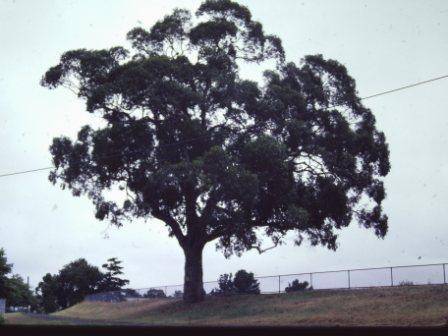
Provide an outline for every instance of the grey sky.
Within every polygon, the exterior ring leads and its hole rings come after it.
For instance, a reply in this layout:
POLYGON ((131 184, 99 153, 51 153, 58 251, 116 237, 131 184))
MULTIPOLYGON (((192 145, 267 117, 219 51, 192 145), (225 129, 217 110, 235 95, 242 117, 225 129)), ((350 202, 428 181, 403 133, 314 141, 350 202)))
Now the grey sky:
MULTIPOLYGON (((306 243, 298 248, 291 243, 260 255, 254 251, 227 260, 209 243, 204 253, 204 280, 215 280, 219 274, 245 268, 259 275, 416 263, 447 262, 448 227, 446 218, 448 194, 448 112, 448 79, 365 101, 375 114, 379 129, 384 131, 390 145, 392 169, 386 180, 387 196, 385 211, 389 215, 390 231, 384 240, 378 240, 372 231, 359 228, 356 223, 340 232, 339 249, 333 252, 320 247, 312 248, 306 243)), ((49 166, 51 161, 48 149, 53 137, 61 135, 74 136, 82 125, 99 119, 84 112, 84 105, 70 92, 63 89, 50 91, 39 86, 40 77, 67 50, 79 48, 106 48, 117 45, 127 45, 125 35, 131 28, 141 25, 148 27, 176 6, 195 10, 201 1, 153 0, 13 1, 0 0, 0 169, 0 173, 49 166)), ((278 35, 283 41, 288 60, 298 62, 304 55, 319 53, 344 63, 356 81, 360 95, 365 96, 422 80, 448 74, 448 1, 357 1, 246 0, 240 2, 250 7, 254 17, 262 22, 266 31, 278 35)), ((159 221, 137 222, 121 229, 107 228, 107 224, 94 220, 93 207, 85 197, 74 198, 69 191, 63 191, 47 182, 48 171, 0 179, 0 246, 4 247, 15 271, 23 276, 30 276, 32 286, 47 272, 55 273, 63 265, 81 256, 98 266, 113 255, 123 260, 126 274, 134 287, 183 282, 183 254, 176 241, 168 237, 164 226, 159 221)), ((254 67, 244 69, 244 74, 257 78, 254 67)))

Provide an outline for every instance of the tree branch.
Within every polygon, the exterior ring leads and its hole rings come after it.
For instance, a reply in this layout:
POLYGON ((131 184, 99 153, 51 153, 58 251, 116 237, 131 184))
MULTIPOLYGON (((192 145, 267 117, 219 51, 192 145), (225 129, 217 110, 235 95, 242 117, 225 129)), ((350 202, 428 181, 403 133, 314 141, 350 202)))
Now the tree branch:
POLYGON ((269 250, 273 249, 278 246, 278 242, 275 242, 273 246, 263 249, 262 250, 261 245, 259 245, 251 246, 250 249, 255 249, 257 250, 259 254, 261 254, 268 251, 269 250))
POLYGON ((162 211, 158 209, 151 212, 154 217, 162 221, 167 225, 169 226, 172 231, 172 232, 179 242, 179 243, 182 247, 185 242, 185 235, 183 234, 179 224, 167 211, 162 211))
POLYGON ((197 195, 194 187, 190 184, 186 182, 186 185, 182 185, 181 189, 184 195, 185 201, 185 210, 186 224, 188 232, 197 232, 199 222, 198 217, 196 213, 196 207, 197 195))
POLYGON ((219 230, 216 230, 211 233, 206 235, 206 241, 209 242, 214 240, 218 238, 223 235, 223 231, 219 230))
POLYGON ((216 207, 218 200, 214 195, 213 191, 212 189, 209 193, 209 197, 208 200, 207 200, 202 212, 201 219, 206 219, 210 216, 212 209, 216 207))

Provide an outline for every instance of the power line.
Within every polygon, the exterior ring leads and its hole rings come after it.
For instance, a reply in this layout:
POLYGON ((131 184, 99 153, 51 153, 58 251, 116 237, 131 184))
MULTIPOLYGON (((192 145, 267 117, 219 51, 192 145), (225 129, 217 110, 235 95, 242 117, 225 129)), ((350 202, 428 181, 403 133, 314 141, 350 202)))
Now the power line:
POLYGON ((397 88, 382 92, 368 96, 361 98, 361 100, 364 100, 384 95, 392 93, 403 90, 421 85, 439 80, 446 78, 448 78, 448 75, 443 75, 445 76, 442 76, 426 80, 415 83, 397 88))
MULTIPOLYGON (((389 90, 374 94, 364 97, 360 98, 360 100, 364 100, 373 98, 393 93, 425 84, 443 79, 448 78, 448 75, 445 75, 438 77, 418 82, 404 86, 389 90)), ((0 174, 0 178, 11 176, 24 174, 53 169, 55 166, 50 166, 48 167, 38 168, 29 170, 0 174)), ((180 141, 175 143, 169 144, 161 145, 158 147, 167 147, 175 145, 185 144, 198 139, 208 137, 206 136, 201 136, 184 141, 180 141)), ((122 153, 103 157, 101 158, 104 159, 124 155, 122 153)), ((126 154, 133 153, 144 152, 142 151, 137 151, 133 152, 129 152, 126 154)), ((336 107, 335 105, 331 107, 336 107)))
POLYGON ((9 173, 3 174, 0 175, 0 179, 2 177, 4 177, 10 176, 23 174, 30 173, 39 171, 48 170, 54 168, 54 166, 50 166, 50 167, 39 168, 30 170, 21 171, 9 173))

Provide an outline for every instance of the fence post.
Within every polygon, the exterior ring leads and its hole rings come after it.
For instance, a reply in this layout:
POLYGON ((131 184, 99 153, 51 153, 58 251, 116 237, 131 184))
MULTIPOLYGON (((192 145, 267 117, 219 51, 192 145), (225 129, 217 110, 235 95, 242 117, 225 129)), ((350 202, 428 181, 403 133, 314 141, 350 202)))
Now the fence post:
POLYGON ((310 273, 310 287, 313 287, 313 279, 312 274, 314 273, 310 273))
POLYGON ((390 267, 390 272, 391 282, 391 286, 394 286, 393 279, 393 267, 390 267))
POLYGON ((348 288, 350 289, 351 288, 350 275, 350 270, 347 270, 348 278, 348 288))
POLYGON ((443 274, 444 284, 446 284, 446 275, 445 264, 443 264, 443 274))
POLYGON ((279 274, 278 279, 278 290, 280 294, 281 292, 281 277, 279 274))

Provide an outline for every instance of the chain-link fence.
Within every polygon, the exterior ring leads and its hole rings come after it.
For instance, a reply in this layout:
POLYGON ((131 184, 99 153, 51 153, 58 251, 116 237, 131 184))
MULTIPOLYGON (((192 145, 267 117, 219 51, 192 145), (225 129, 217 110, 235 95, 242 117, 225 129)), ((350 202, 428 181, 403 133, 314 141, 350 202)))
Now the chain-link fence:
MULTIPOLYGON (((265 294, 282 293, 295 280, 302 282, 307 281, 313 290, 334 289, 354 289, 378 287, 409 286, 416 285, 439 284, 447 284, 448 274, 446 264, 438 264, 414 265, 386 267, 315 272, 254 277, 258 280, 261 294, 265 294)), ((92 294, 85 298, 89 301, 107 301, 111 302, 137 300, 149 298, 174 297, 182 297, 183 284, 134 289, 124 289, 120 291, 92 294)), ((210 294, 212 290, 218 288, 218 281, 203 282, 206 294, 210 294)))

